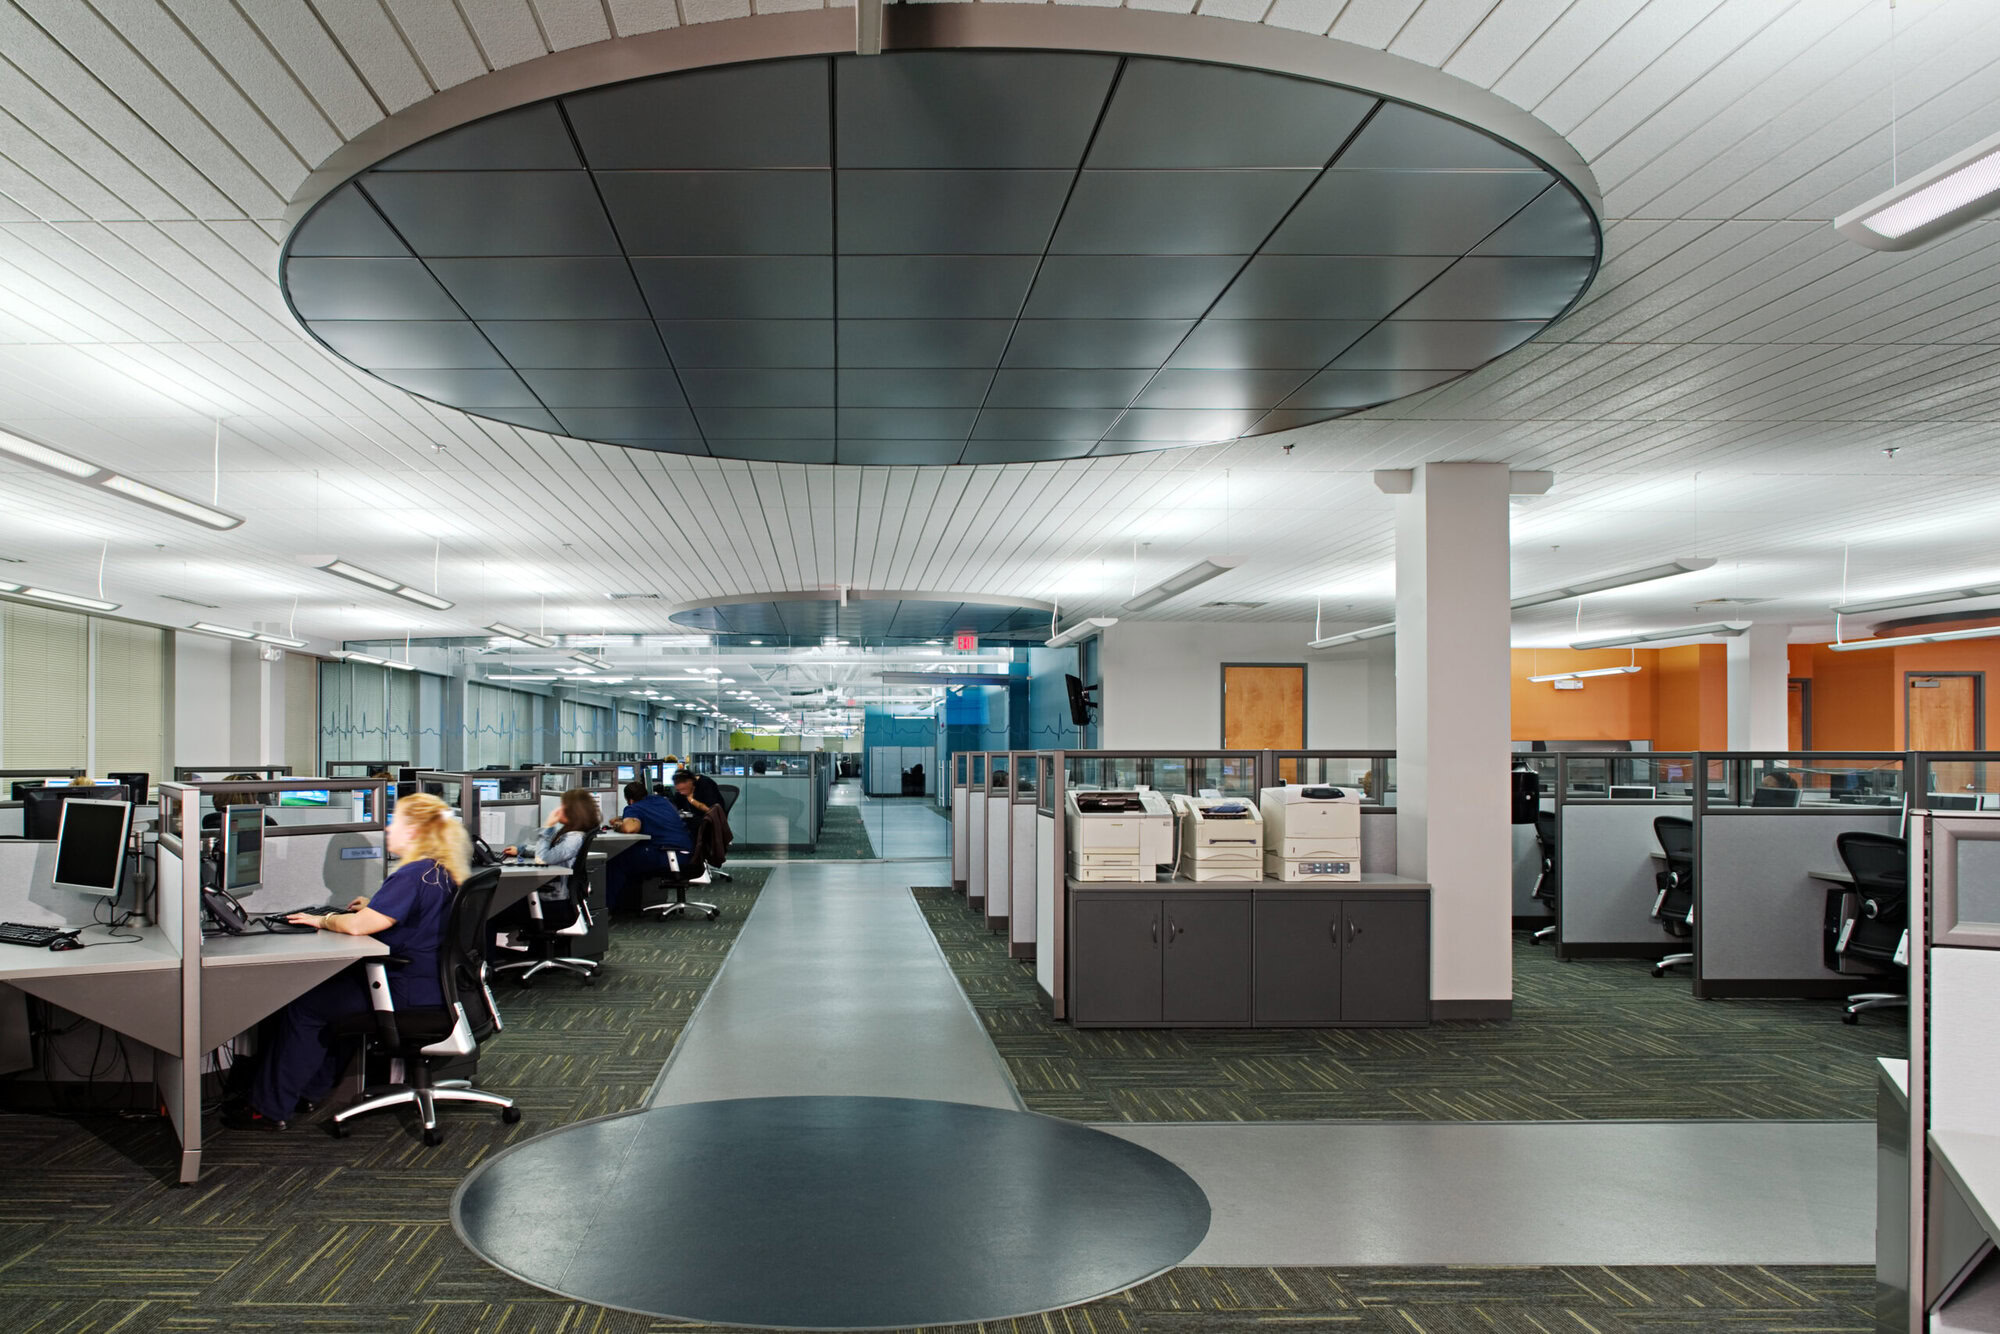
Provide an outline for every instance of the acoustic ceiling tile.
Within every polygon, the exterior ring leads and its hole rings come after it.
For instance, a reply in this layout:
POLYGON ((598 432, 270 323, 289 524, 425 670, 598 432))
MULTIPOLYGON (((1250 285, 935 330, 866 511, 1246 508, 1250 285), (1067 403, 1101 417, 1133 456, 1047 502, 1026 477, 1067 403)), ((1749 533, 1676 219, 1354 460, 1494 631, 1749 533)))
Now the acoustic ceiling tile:
POLYGON ((1374 326, 1374 320, 1238 320, 1209 318, 1198 323, 1166 363, 1169 368, 1212 369, 1251 369, 1263 367, 1314 367, 1324 365, 1374 326))
POLYGON ((657 324, 677 367, 745 367, 807 368, 835 366, 834 322, 829 320, 661 320, 657 324))
POLYGON ((1097 408, 1125 408, 1145 385, 1152 372, 1144 369, 1002 369, 995 375, 986 403, 988 407, 1097 408))
POLYGON ((461 320, 464 313, 420 261, 410 258, 295 258, 284 267, 287 294, 300 316, 308 320, 461 320))
POLYGON ((831 253, 831 174, 823 171, 685 171, 663 172, 601 171, 594 174, 627 253, 634 255, 731 255, 764 254, 818 255, 831 253))
POLYGON ((1024 313, 1029 318, 1195 319, 1207 310, 1244 264, 1244 256, 1178 255, 1051 255, 1044 261, 1024 313))
POLYGON ((1215 317, 1230 319, 1304 318, 1312 319, 1372 319, 1386 316, 1452 263, 1448 257, 1342 257, 1267 255, 1255 257, 1210 313, 1215 317))
POLYGON ((595 319, 642 319, 649 313, 634 281, 629 263, 623 256, 521 257, 440 259, 429 260, 430 269, 474 320, 595 319))
POLYGON ((374 172, 364 175, 361 186, 417 254, 428 257, 524 255, 616 255, 620 248, 588 175, 582 172, 488 171, 374 172))
POLYGON ((357 365, 373 371, 410 368, 505 368, 501 358, 474 323, 467 321, 364 321, 315 321, 308 324, 313 333, 338 354, 357 365))
POLYGON ((1047 246, 1074 176, 1070 171, 993 171, 959 170, 907 171, 852 170, 844 167, 837 173, 838 249, 842 254, 1041 254, 1047 246))
POLYGON ((960 255, 860 256, 848 255, 838 259, 841 318, 1014 318, 1020 311, 1037 266, 1036 256, 960 255))
POLYGON ((1027 368, 1157 368, 1194 324, 1192 320, 1115 320, 1097 319, 1043 320, 1021 319, 1006 350, 1004 366, 1027 368))
POLYGON ((642 257, 631 261, 647 303, 658 319, 824 319, 833 316, 833 260, 826 256, 762 255, 758 256, 642 257))
POLYGON ((1277 169, 1252 171, 1085 171, 1079 176, 1050 248, 1056 254, 1175 254, 1240 255, 1255 251, 1313 181, 1315 172, 1277 169))
POLYGON ((1038 53, 1034 65, 1032 98, 1021 97, 1023 68, 1014 52, 961 50, 899 53, 895 59, 844 58, 837 62, 835 100, 838 160, 843 166, 935 168, 1074 168, 1081 159, 1117 68, 1117 58, 1094 54, 1038 53))
POLYGON ((1349 255, 1421 254, 1459 256, 1510 219, 1549 185, 1551 177, 1540 171, 1445 172, 1333 170, 1324 174, 1273 235, 1265 253, 1349 255))
POLYGON ((842 367, 961 368, 990 367, 996 363, 1006 345, 1012 324, 1005 320, 866 320, 842 319, 838 331, 839 363, 842 367))
POLYGON ((1093 168, 1318 168, 1324 165, 1376 101, 1367 95, 1310 80, 1279 77, 1244 68, 1177 61, 1129 60, 1093 141, 1087 165, 1093 168))
POLYGON ((559 368, 667 366, 667 353, 656 326, 649 320, 526 320, 481 322, 480 327, 508 362, 519 368, 547 367, 559 368))
POLYGON ((588 165, 594 169, 786 168, 825 167, 829 162, 828 65, 822 57, 726 66, 616 84, 569 95, 563 101, 588 165))
POLYGON ((619 368, 615 369, 528 369, 520 374, 542 403, 558 412, 570 408, 599 406, 623 408, 685 406, 686 401, 675 373, 668 369, 619 368))

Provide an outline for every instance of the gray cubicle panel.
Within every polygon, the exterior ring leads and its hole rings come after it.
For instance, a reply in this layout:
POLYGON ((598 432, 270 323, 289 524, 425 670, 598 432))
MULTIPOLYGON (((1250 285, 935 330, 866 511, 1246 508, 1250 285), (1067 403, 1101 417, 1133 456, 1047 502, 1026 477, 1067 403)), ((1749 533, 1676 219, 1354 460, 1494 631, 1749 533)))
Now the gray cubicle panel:
POLYGON ((382 831, 351 830, 336 832, 270 830, 264 842, 262 879, 258 889, 246 897, 245 909, 258 914, 290 911, 321 904, 341 906, 355 898, 372 896, 384 879, 387 859, 382 831))
POLYGON ((1843 869, 1834 841, 1840 832, 1855 831, 1897 835, 1903 825, 1901 808, 1805 805, 1795 808, 1705 807, 1696 824, 1695 972, 1693 993, 1704 998, 1757 996, 1834 997, 1869 989, 1853 977, 1833 972, 1825 966, 1823 922, 1829 885, 1811 873, 1843 869))
POLYGON ((728 781, 741 786, 741 793, 730 811, 730 824, 735 844, 746 848, 809 849, 815 846, 819 807, 815 776, 809 772, 785 774, 756 774, 730 775, 728 781))
POLYGON ((1393 809, 1364 806, 1361 817, 1361 853, 1363 873, 1397 874, 1398 862, 1398 836, 1397 815, 1393 809))
MULTIPOLYGON (((1512 911, 1516 928, 1553 922, 1553 914, 1549 907, 1533 896, 1541 876, 1540 848, 1534 825, 1512 825, 1512 911)), ((1553 811, 1553 802, 1545 799, 1541 809, 1553 811)))
POLYGON ((967 901, 975 910, 983 912, 986 894, 987 860, 986 843, 988 828, 986 813, 986 787, 990 756, 987 752, 972 752, 970 778, 965 794, 968 859, 967 864, 967 901))
MULTIPOLYGON (((1559 958, 1659 958, 1680 947, 1650 915, 1658 894, 1657 876, 1663 868, 1653 821, 1662 816, 1694 817, 1693 788, 1648 798, 1609 798, 1611 786, 1627 786, 1633 772, 1667 764, 1695 770, 1699 757, 1684 753, 1654 754, 1576 752, 1559 754, 1554 799, 1557 833, 1558 894, 1556 947, 1559 958)), ((1664 784, 1650 783, 1657 795, 1664 784)))
POLYGON ((966 892, 969 876, 969 835, 967 821, 968 804, 965 798, 970 767, 970 753, 960 751, 951 756, 950 813, 951 875, 954 889, 962 894, 966 892))
POLYGON ((987 868, 984 912, 989 930, 1006 931, 1012 910, 1013 878, 1011 861, 1014 849, 1012 836, 1013 792, 1018 762, 1032 762, 1032 754, 1000 751, 989 759, 985 807, 987 827, 985 843, 987 868))
POLYGON ((1016 752, 1010 823, 1010 914, 1008 928, 1010 957, 1026 958, 1033 957, 1038 924, 1038 901, 1040 834, 1037 812, 1038 797, 1048 781, 1053 764, 1051 757, 1041 752, 1016 752))

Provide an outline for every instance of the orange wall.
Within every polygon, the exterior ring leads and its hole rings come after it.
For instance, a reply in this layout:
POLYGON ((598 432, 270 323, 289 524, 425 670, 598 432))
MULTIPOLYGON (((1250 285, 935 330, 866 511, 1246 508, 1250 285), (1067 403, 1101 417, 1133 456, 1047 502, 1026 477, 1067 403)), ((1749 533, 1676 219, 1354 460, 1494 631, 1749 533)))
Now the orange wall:
POLYGON ((1791 676, 1811 679, 1813 750, 1897 750, 1901 745, 1900 694, 1895 660, 1900 650, 1874 650, 1836 654, 1823 645, 1791 645, 1791 676))
POLYGON ((1727 674, 1726 647, 1718 644, 1700 644, 1657 650, 1653 742, 1659 751, 1727 749, 1727 674))

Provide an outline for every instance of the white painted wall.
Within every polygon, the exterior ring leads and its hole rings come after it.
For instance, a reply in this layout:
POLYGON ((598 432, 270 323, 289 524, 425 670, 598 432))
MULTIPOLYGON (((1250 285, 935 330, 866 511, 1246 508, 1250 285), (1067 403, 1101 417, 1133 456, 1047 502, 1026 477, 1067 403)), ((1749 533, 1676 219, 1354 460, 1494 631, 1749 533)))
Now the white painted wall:
POLYGON ((1221 669, 1224 663, 1307 663, 1307 748, 1387 749, 1395 745, 1395 684, 1393 639, 1333 651, 1309 651, 1303 646, 1312 637, 1311 623, 1126 621, 1103 632, 1101 658, 1103 686, 1102 745, 1104 749, 1219 748, 1222 740, 1221 669))
POLYGON ((203 635, 176 633, 173 638, 173 728, 171 744, 172 763, 177 766, 216 765, 235 762, 231 747, 232 692, 231 688, 231 642, 203 635))
POLYGON ((1744 635, 1726 640, 1728 745, 1731 750, 1783 751, 1789 747, 1789 689, 1788 626, 1762 623, 1753 625, 1744 635))

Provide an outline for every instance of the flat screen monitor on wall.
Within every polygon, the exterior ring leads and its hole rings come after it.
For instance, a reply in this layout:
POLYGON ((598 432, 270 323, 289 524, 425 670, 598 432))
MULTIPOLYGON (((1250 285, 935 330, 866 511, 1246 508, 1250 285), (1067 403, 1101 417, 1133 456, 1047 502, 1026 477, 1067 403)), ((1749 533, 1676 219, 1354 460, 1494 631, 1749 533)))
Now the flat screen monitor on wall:
POLYGON ((1079 728, 1088 727, 1092 721, 1091 712, 1095 705, 1090 698, 1090 689, 1086 688, 1080 678, 1073 674, 1066 674, 1065 678, 1072 724, 1079 728))

